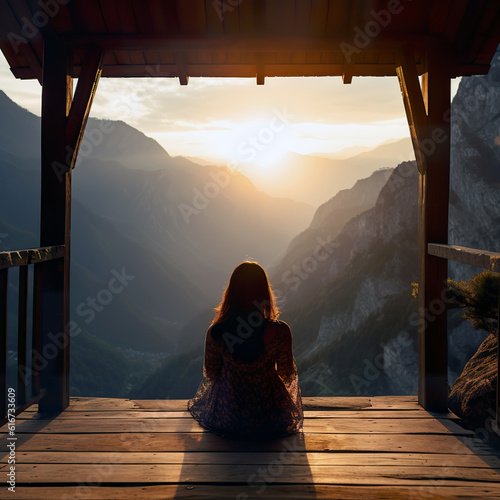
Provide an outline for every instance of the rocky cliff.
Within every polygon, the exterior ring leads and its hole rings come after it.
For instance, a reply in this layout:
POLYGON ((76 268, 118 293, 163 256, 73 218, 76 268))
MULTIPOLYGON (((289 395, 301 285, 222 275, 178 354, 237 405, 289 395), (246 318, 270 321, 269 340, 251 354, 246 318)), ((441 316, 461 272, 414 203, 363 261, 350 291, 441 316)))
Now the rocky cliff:
MULTIPOLYGON (((294 263, 287 262, 280 270, 283 284, 283 269, 293 271, 295 289, 285 295, 282 318, 291 323, 304 395, 363 394, 408 394, 416 392, 417 372, 416 301, 411 295, 411 281, 417 281, 417 208, 418 176, 415 164, 404 162, 397 167, 380 192, 374 207, 352 218, 341 231, 319 211, 314 217, 315 224, 308 229, 313 236, 320 230, 333 235, 328 242, 328 254, 321 260, 314 251, 319 242, 304 237, 294 240, 293 252, 297 255, 308 255, 310 273, 298 273, 294 263)), ((500 249, 500 144, 500 86, 489 76, 463 78, 451 109, 451 169, 449 243, 491 250, 500 249)), ((452 383, 485 337, 462 319, 460 311, 450 311, 449 316, 449 379, 452 383)), ((468 278, 479 270, 451 263, 450 276, 456 279, 468 278)), ((494 59, 492 73, 497 74, 499 60, 494 59)))

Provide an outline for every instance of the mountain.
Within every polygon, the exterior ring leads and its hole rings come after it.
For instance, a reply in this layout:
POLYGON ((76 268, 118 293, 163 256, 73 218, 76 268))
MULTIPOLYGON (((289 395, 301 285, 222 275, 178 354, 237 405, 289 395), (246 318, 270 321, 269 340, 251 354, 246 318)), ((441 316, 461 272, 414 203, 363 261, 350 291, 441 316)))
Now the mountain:
POLYGON ((311 153, 311 156, 336 160, 343 160, 357 155, 358 154, 370 151, 373 148, 369 146, 350 146, 352 147, 347 147, 335 152, 325 152, 311 153))
MULTIPOLYGON (((180 332, 199 314, 214 306, 231 271, 241 261, 251 256, 268 266, 284 251, 291 238, 309 224, 314 210, 311 206, 285 198, 274 198, 260 191, 243 175, 223 167, 198 165, 182 157, 172 157, 155 141, 123 122, 89 119, 72 182, 71 317, 82 329, 82 335, 74 338, 73 348, 84 357, 72 364, 72 391, 76 394, 111 394, 115 386, 124 395, 124 370, 132 374, 134 384, 148 371, 132 359, 144 359, 148 369, 177 350, 180 332), (108 374, 100 390, 96 389, 96 380, 85 387, 85 368, 108 374), (110 358, 112 352, 116 361, 105 368, 105 358, 110 358), (90 346, 101 349, 101 355, 93 355, 90 346), (112 365, 115 379, 109 374, 112 365)), ((3 180, 0 189, 0 244, 5 251, 38 246, 40 189, 40 119, 12 102, 4 93, 0 92, 0 174, 3 180)), ((9 323, 15 325, 15 300, 10 300, 9 323)), ((14 269, 10 282, 12 291, 16 294, 14 269)), ((11 351, 16 347, 13 335, 9 340, 11 351)))
MULTIPOLYGON (((415 162, 399 162, 395 159, 383 165, 394 169, 382 170, 356 183, 353 188, 340 192, 318 208, 309 227, 293 239, 281 259, 272 269, 272 282, 281 299, 282 319, 291 324, 302 394, 312 396, 398 394, 415 394, 417 381, 417 336, 416 323, 417 301, 412 295, 412 282, 417 281, 417 213, 418 175, 415 162)), ((500 248, 499 218, 500 214, 499 142, 500 118, 496 112, 500 98, 500 86, 491 85, 489 77, 463 78, 452 106, 452 140, 450 206, 450 242, 492 250, 500 248)), ((210 323, 211 313, 207 310, 186 330, 192 341, 183 354, 174 355, 132 392, 134 397, 192 397, 200 380, 203 363, 203 335, 199 332, 210 323)), ((463 367, 484 338, 484 334, 475 330, 462 318, 459 309, 448 312, 449 374, 450 384, 461 372, 463 367)), ((450 274, 461 279, 465 268, 451 263, 450 274)))
MULTIPOLYGON (((316 262, 317 281, 307 277, 304 283, 314 283, 313 287, 305 287, 301 282, 292 300, 283 306, 283 319, 291 323, 303 395, 386 394, 412 394, 416 392, 417 362, 416 300, 411 297, 411 283, 417 280, 417 206, 418 178, 415 164, 407 162, 399 165, 380 192, 374 207, 350 220, 329 246, 333 249, 326 259, 316 262)), ((500 215, 500 142, 497 138, 500 127, 500 114, 497 110, 500 99, 500 88, 489 76, 463 78, 452 105, 451 134, 451 170, 449 243, 488 250, 498 250, 500 243, 499 219, 500 215)), ((460 310, 448 312, 449 366, 450 383, 460 374, 464 365, 484 338, 484 333, 475 330, 461 318, 460 310)), ((450 276, 460 280, 471 276, 477 269, 450 263, 450 276)), ((303 255, 314 241, 301 241, 303 255)), ((323 230, 327 232, 332 223, 324 220, 323 230)), ((495 64, 491 72, 498 71, 495 64)))
MULTIPOLYGON (((394 166, 406 160, 414 160, 414 155, 409 138, 395 142, 381 145, 366 152, 361 153, 346 159, 331 159, 308 155, 302 155, 295 153, 288 153, 281 161, 280 168, 274 168, 270 170, 255 169, 252 178, 257 188, 275 196, 289 196, 296 200, 304 202, 316 207, 328 200, 340 190, 351 188, 357 180, 368 177, 376 170, 390 166, 394 166)), ((252 172, 252 166, 244 166, 252 172)))
POLYGON ((383 147, 380 151, 384 156, 387 161, 391 161, 395 158, 403 157, 404 158, 412 158, 414 155, 412 147, 411 139, 408 137, 401 139, 389 139, 373 147, 367 146, 351 146, 335 152, 325 153, 312 153, 312 156, 337 160, 344 160, 365 153, 372 151, 386 145, 393 144, 394 150, 392 156, 387 156, 388 150, 383 147))
POLYGON ((302 301, 308 290, 314 290, 325 276, 315 271, 328 256, 336 251, 336 245, 331 245, 348 222, 358 215, 372 208, 375 204, 380 192, 394 169, 389 168, 376 171, 368 178, 358 180, 352 188, 339 191, 337 194, 318 208, 309 227, 293 239, 282 259, 270 269, 270 276, 280 298, 280 306, 289 305, 302 301))

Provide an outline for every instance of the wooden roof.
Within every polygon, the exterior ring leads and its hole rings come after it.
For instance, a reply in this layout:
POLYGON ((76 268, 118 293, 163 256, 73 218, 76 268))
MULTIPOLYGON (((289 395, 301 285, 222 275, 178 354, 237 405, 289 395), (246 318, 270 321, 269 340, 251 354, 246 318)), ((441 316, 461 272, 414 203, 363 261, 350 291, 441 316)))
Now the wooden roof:
POLYGON ((262 84, 265 76, 343 76, 348 82, 352 76, 393 76, 399 50, 406 42, 412 45, 419 74, 425 71, 425 53, 429 50, 442 50, 451 65, 451 76, 486 73, 500 40, 500 1, 494 0, 159 0, 0 0, 0 46, 15 76, 22 79, 41 79, 43 37, 61 37, 71 49, 73 63, 72 76, 78 77, 85 48, 89 45, 98 45, 106 49, 102 77, 178 77, 182 83, 187 83, 187 77, 255 77, 262 84))

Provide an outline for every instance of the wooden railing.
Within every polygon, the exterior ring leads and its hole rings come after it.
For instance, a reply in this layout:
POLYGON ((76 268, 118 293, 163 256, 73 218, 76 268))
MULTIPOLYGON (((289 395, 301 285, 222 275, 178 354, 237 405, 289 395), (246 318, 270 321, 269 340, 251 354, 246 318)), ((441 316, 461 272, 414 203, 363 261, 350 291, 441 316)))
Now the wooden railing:
MULTIPOLYGON (((459 246, 442 244, 438 244, 428 243, 428 254, 445 259, 459 262, 495 272, 500 272, 500 253, 486 251, 459 246)), ((496 429, 500 429, 500 385, 499 381, 500 367, 500 291, 499 289, 498 304, 498 320, 497 345, 497 368, 496 372, 497 376, 496 395, 496 429)))
POLYGON ((36 358, 42 351, 40 343, 40 270, 45 262, 64 258, 65 246, 57 246, 7 252, 0 252, 0 426, 8 420, 8 385, 7 374, 8 332, 7 325, 9 268, 19 267, 17 354, 17 389, 15 395, 16 404, 14 414, 17 415, 27 407, 41 399, 46 393, 45 389, 40 389, 40 373, 35 367, 37 362, 36 358), (33 265, 33 301, 32 324, 32 339, 30 353, 28 349, 28 292, 29 288, 28 265, 33 265), (28 396, 28 385, 32 389, 28 396), (28 356, 32 357, 28 364, 28 356))

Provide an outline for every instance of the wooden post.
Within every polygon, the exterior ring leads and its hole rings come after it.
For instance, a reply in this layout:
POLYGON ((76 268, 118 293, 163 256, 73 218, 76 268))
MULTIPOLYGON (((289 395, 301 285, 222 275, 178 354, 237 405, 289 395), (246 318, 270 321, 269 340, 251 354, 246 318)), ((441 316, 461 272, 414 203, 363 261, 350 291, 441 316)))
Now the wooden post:
POLYGON ((446 63, 447 57, 436 48, 427 54, 427 72, 422 75, 422 91, 419 84, 412 51, 404 50, 401 55, 401 63, 397 70, 400 82, 419 171, 418 220, 418 265, 419 283, 418 306, 418 398, 421 405, 430 411, 446 411, 448 407, 447 310, 446 300, 447 278, 447 260, 429 255, 427 245, 431 243, 447 244, 448 240, 448 220, 450 153, 450 78, 446 63))
POLYGON ((419 356, 419 402, 426 409, 437 411, 448 411, 448 353, 447 330, 447 305, 446 298, 448 271, 448 261, 428 254, 428 243, 448 244, 448 223, 450 168, 450 87, 451 81, 446 63, 448 58, 436 48, 428 54, 428 71, 422 75, 422 91, 427 114, 427 124, 424 143, 420 145, 421 155, 425 156, 426 170, 420 173, 419 192, 419 356))
POLYGON ((18 312, 18 349, 17 372, 17 405, 24 405, 28 399, 27 388, 28 381, 27 372, 27 319, 28 297, 28 265, 19 266, 19 279, 18 312))
POLYGON ((65 245, 65 257, 40 264, 40 348, 38 364, 41 389, 47 388, 47 394, 40 400, 39 411, 45 413, 61 412, 69 405, 69 290, 71 195, 71 168, 61 171, 61 165, 66 165, 66 121, 72 98, 72 78, 68 76, 67 52, 64 44, 56 40, 44 40, 42 103, 42 121, 41 211, 40 246, 65 245))
POLYGON ((35 313, 39 318, 38 331, 34 326, 34 343, 39 345, 37 365, 40 373, 40 390, 47 389, 47 394, 40 402, 40 412, 51 413, 61 411, 69 405, 69 378, 70 278, 71 172, 76 163, 79 148, 102 69, 103 50, 97 46, 87 49, 74 98, 72 102, 73 80, 68 74, 68 55, 63 41, 47 39, 44 44, 43 85, 42 94, 42 182, 41 205, 41 246, 65 245, 65 254, 63 258, 41 263, 37 267, 36 287, 40 290, 39 300, 35 301, 35 313))

